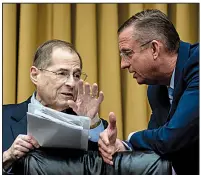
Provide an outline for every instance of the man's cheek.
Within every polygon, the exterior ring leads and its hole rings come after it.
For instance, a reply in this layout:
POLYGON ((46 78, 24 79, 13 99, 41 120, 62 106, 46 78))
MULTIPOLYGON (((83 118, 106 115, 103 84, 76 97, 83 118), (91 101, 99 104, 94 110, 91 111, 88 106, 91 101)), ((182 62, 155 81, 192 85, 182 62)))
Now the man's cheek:
POLYGON ((77 99, 78 93, 78 89, 75 89, 74 92, 74 101, 78 100, 77 99))

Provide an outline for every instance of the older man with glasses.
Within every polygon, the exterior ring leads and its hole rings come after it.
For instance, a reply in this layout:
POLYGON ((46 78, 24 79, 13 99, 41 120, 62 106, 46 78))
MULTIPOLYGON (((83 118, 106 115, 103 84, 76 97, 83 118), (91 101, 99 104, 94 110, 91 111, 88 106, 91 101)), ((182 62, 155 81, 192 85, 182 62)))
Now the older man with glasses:
POLYGON ((30 69, 30 77, 36 88, 36 90, 30 98, 24 102, 19 104, 5 105, 3 107, 3 168, 5 172, 12 173, 12 166, 14 162, 24 156, 32 150, 40 146, 36 140, 31 135, 27 135, 27 118, 26 113, 28 110, 28 104, 31 103, 40 106, 42 105, 51 108, 55 110, 64 112, 69 114, 86 116, 92 119, 89 134, 89 150, 98 150, 97 142, 99 137, 99 133, 105 129, 108 123, 104 120, 99 118, 98 113, 99 107, 104 98, 103 92, 98 92, 98 85, 93 83, 92 88, 89 83, 82 83, 87 79, 87 74, 82 71, 82 61, 80 55, 73 46, 73 45, 67 42, 59 40, 51 40, 46 42, 37 49, 34 59, 33 64, 30 69))

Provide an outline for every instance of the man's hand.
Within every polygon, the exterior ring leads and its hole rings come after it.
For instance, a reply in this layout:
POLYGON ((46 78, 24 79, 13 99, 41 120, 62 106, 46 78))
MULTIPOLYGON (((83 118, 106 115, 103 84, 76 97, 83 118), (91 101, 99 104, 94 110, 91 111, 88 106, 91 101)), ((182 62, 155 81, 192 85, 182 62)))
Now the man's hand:
POLYGON ((109 124, 108 126, 100 135, 98 143, 100 153, 104 161, 105 162, 111 165, 113 165, 112 156, 115 152, 121 151, 125 151, 125 148, 121 140, 117 139, 117 134, 116 119, 115 115, 112 111, 109 115, 109 124))
POLYGON ((3 153, 3 168, 6 170, 17 160, 24 156, 25 155, 31 150, 33 150, 35 148, 39 148, 40 145, 38 143, 35 139, 35 138, 29 135, 18 135, 18 136, 13 143, 9 149, 3 153))
POLYGON ((89 83, 85 83, 85 88, 83 88, 83 80, 80 80, 78 84, 78 94, 77 99, 75 102, 72 100, 68 100, 68 104, 73 110, 75 112, 79 115, 86 116, 90 117, 92 119, 95 117, 98 112, 100 105, 102 102, 104 98, 103 92, 101 91, 99 92, 99 96, 97 99, 98 92, 98 88, 97 84, 93 84, 92 87, 91 87, 89 83))

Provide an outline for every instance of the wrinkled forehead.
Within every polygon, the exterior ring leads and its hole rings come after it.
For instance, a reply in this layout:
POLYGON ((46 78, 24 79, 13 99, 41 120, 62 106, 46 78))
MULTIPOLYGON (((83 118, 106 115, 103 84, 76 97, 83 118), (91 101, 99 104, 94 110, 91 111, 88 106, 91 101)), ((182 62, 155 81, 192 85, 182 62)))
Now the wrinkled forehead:
POLYGON ((118 38, 119 42, 123 41, 124 40, 128 40, 132 39, 134 32, 133 27, 131 26, 126 28, 120 32, 118 38))
POLYGON ((81 69, 81 63, 78 55, 74 52, 73 52, 67 48, 54 48, 52 53, 52 57, 50 66, 54 68, 71 69, 81 69))
POLYGON ((119 35, 118 39, 119 49, 121 51, 129 49, 132 49, 136 43, 135 44, 135 40, 133 36, 133 32, 132 28, 129 27, 129 28, 124 29, 119 35))

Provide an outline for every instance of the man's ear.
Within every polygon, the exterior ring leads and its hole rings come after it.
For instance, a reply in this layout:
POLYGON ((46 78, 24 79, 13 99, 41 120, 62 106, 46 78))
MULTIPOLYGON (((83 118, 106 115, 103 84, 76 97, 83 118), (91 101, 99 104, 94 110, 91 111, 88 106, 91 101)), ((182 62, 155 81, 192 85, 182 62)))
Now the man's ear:
POLYGON ((30 71, 30 78, 32 82, 36 85, 37 85, 38 79, 39 71, 35 66, 31 66, 30 71))
POLYGON ((160 47, 159 42, 157 40, 153 40, 151 43, 152 50, 153 58, 155 61, 157 59, 159 55, 160 47))

